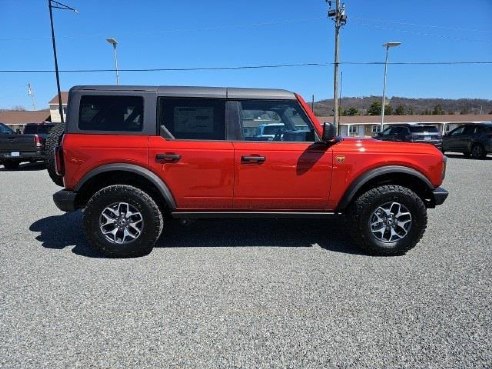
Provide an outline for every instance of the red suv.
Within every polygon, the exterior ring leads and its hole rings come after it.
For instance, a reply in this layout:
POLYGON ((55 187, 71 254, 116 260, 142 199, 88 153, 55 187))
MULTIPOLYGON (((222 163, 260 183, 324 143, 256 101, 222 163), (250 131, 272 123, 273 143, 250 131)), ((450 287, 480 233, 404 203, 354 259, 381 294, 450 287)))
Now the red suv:
POLYGON ((372 139, 352 139, 336 137, 333 125, 320 123, 300 96, 286 90, 194 87, 79 86, 70 89, 67 121, 64 131, 56 129, 48 141, 50 147, 57 146, 54 164, 47 167, 55 182, 66 188, 54 194, 54 201, 60 210, 69 211, 84 209, 84 230, 92 246, 109 256, 124 257, 149 254, 160 235, 168 218, 189 219, 211 218, 292 217, 328 217, 339 214, 345 216, 355 241, 369 253, 383 255, 401 254, 415 246, 423 235, 427 222, 427 209, 443 203, 448 193, 440 187, 445 173, 445 156, 432 145, 383 142, 372 139), (281 127, 270 141, 258 136, 258 127, 265 124, 274 124, 281 127))

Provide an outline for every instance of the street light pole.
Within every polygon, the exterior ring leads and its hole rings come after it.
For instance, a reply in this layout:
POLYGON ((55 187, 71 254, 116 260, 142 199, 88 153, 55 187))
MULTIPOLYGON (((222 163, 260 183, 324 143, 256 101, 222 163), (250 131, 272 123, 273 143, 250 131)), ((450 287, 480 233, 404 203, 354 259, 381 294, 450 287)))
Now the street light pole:
POLYGON ((385 106, 386 85, 387 77, 387 68, 389 52, 389 48, 391 47, 395 47, 399 46, 402 42, 388 42, 382 45, 386 48, 385 66, 384 69, 383 95, 382 97, 381 112, 381 121, 380 130, 382 133, 384 124, 385 106))
POLYGON ((117 49, 117 45, 118 43, 116 39, 112 38, 107 38, 109 39, 106 39, 108 43, 112 44, 114 53, 114 58, 116 77, 116 85, 119 85, 119 72, 118 68, 117 49))
POLYGON ((53 18, 53 14, 52 9, 55 8, 65 10, 71 10, 77 13, 79 12, 77 10, 66 5, 58 2, 54 0, 48 0, 49 12, 50 16, 51 32, 52 44, 54 56, 55 70, 58 97, 59 111, 61 123, 64 123, 64 119, 62 103, 62 98, 61 94, 59 73, 57 56, 55 36, 53 18))
POLYGON ((339 38, 340 28, 345 25, 347 21, 347 17, 345 11, 345 5, 340 3, 340 0, 335 0, 335 9, 331 9, 332 1, 326 0, 330 7, 330 9, 328 12, 328 17, 333 18, 335 25, 335 39, 334 62, 334 123, 336 130, 338 134, 340 133, 339 120, 339 92, 338 94, 339 84, 338 80, 339 78, 339 38))

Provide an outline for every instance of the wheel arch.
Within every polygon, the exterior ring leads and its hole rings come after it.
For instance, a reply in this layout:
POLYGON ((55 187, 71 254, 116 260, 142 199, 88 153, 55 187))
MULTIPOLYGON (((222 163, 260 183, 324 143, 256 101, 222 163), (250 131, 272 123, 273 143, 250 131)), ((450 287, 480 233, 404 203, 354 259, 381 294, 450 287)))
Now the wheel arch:
POLYGON ((176 208, 176 204, 173 195, 165 183, 154 173, 147 169, 137 165, 123 163, 121 164, 110 164, 99 167, 89 172, 82 178, 74 189, 77 193, 76 204, 76 208, 81 208, 85 206, 92 195, 104 187, 116 184, 125 184, 134 186, 148 193, 156 202, 159 206, 166 205, 171 212, 176 208))
POLYGON ((350 204, 353 200, 366 191, 371 188, 386 184, 394 184, 403 186, 408 188, 415 192, 424 202, 428 207, 432 207, 432 191, 434 187, 430 181, 421 173, 414 169, 402 166, 386 166, 377 168, 363 174, 353 181, 344 194, 337 208, 337 212, 343 212, 350 204))

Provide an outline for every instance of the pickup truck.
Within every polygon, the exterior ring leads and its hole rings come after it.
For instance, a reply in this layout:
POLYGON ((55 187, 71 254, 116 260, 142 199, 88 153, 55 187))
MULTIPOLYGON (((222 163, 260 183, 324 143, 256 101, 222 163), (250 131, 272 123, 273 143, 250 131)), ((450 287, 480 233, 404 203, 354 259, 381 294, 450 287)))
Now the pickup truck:
POLYGON ((50 130, 56 125, 52 123, 28 123, 25 126, 22 134, 17 134, 4 124, 0 128, 0 164, 3 164, 5 168, 10 170, 17 169, 21 162, 29 162, 42 161, 46 160, 45 142, 50 130))

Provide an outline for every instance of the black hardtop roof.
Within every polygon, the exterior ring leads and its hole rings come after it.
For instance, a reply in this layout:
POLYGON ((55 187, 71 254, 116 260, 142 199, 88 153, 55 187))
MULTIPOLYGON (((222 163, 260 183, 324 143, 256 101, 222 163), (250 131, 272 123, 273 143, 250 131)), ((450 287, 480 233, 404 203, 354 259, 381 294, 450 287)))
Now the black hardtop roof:
POLYGON ((203 97, 218 98, 241 99, 287 99, 291 100, 296 99, 295 94, 289 91, 280 89, 246 88, 212 87, 188 86, 161 86, 107 85, 82 85, 72 87, 70 92, 81 91, 121 92, 148 92, 155 93, 160 96, 183 97, 203 97))

